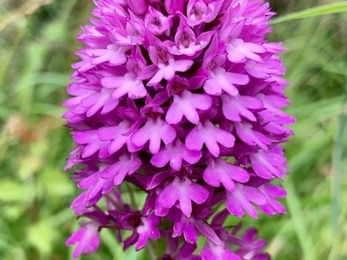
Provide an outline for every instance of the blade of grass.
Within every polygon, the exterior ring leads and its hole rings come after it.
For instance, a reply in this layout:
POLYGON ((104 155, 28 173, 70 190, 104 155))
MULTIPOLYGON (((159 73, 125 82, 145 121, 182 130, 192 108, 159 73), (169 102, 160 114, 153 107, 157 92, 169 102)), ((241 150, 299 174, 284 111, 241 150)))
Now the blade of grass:
POLYGON ((0 32, 7 26, 11 23, 17 20, 21 17, 33 14, 35 12, 42 6, 50 4, 53 0, 32 0, 25 3, 13 12, 11 13, 0 22, 0 32))
POLYGON ((20 110, 26 113, 30 113, 34 103, 35 87, 34 83, 35 75, 38 71, 40 71, 44 63, 46 52, 45 46, 44 46, 36 42, 31 44, 28 47, 26 51, 26 66, 20 78, 17 82, 16 88, 17 92, 16 99, 17 104, 19 104, 20 110))
MULTIPOLYGON (((35 104, 34 99, 34 95, 35 79, 40 72, 47 57, 49 43, 52 39, 52 37, 46 37, 50 35, 46 33, 42 35, 42 41, 48 44, 43 44, 39 41, 32 43, 27 50, 27 60, 28 64, 17 86, 18 91, 20 95, 17 95, 18 100, 18 104, 21 104, 21 111, 27 111, 31 112, 33 104, 35 104)), ((56 35, 61 35, 64 30, 64 26, 68 20, 69 16, 77 2, 77 0, 73 0, 68 2, 65 7, 60 18, 45 28, 52 29, 54 27, 56 35)))
POLYGON ((341 188, 343 167, 344 147, 344 143, 347 125, 347 91, 346 91, 343 105, 342 112, 339 117, 337 134, 334 147, 333 155, 333 159, 332 163, 334 171, 333 170, 332 187, 332 222, 333 236, 336 240, 340 239, 341 231, 339 224, 339 219, 341 212, 341 200, 340 202, 341 194, 341 188))
POLYGON ((14 56, 19 45, 26 34, 28 28, 27 28, 30 23, 31 19, 31 15, 26 21, 24 25, 20 28, 16 36, 13 41, 12 41, 10 46, 11 46, 6 52, 6 56, 2 58, 0 69, 0 83, 3 83, 7 71, 10 64, 13 60, 14 56))
POLYGON ((339 1, 341 2, 337 2, 311 8, 305 10, 292 13, 276 18, 272 20, 272 24, 276 24, 293 20, 301 19, 320 16, 329 14, 345 12, 347 11, 347 2, 345 1, 339 1))
POLYGON ((0 218, 0 229, 2 233, 2 237, 0 237, 0 238, 4 237, 5 233, 9 241, 10 246, 6 248, 3 252, 6 256, 11 256, 11 258, 4 258, 7 259, 18 259, 27 260, 26 252, 25 251, 23 247, 21 246, 20 241, 17 241, 11 230, 10 226, 5 221, 0 218))
POLYGON ((316 260, 315 253, 313 249, 312 242, 312 238, 311 240, 310 234, 307 229, 307 224, 303 213, 300 205, 300 201, 295 191, 294 187, 290 178, 287 178, 285 182, 284 181, 284 186, 288 193, 286 199, 288 208, 293 222, 294 228, 300 243, 304 256, 303 260, 316 260))

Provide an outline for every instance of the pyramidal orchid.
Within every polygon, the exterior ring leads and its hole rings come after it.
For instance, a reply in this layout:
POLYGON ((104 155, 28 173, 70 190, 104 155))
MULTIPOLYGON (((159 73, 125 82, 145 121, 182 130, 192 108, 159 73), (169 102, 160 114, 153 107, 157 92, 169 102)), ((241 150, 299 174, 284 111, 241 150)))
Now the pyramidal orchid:
POLYGON ((233 216, 234 221, 246 215, 256 219, 260 211, 270 216, 287 212, 278 199, 287 196, 284 189, 271 183, 274 178, 282 180, 288 170, 281 145, 292 132, 285 126, 295 121, 281 109, 289 103, 283 93, 287 83, 282 77, 285 72, 278 54, 284 50, 279 43, 268 42, 265 37, 270 32, 269 21, 274 14, 269 9, 269 4, 259 0, 98 0, 90 24, 82 28, 83 32, 77 39, 85 45, 76 54, 81 60, 73 65, 72 83, 67 87, 70 98, 63 103, 68 110, 64 115, 76 146, 71 152, 66 169, 74 168, 73 178, 81 192, 71 205, 77 217, 82 219, 81 227, 68 238, 66 245, 75 247, 73 258, 98 250, 102 229, 111 229, 126 251, 132 245, 138 250, 154 245, 151 240, 165 240, 166 248, 163 255, 152 255, 152 259, 201 260, 251 260, 270 259, 269 255, 263 252, 266 243, 264 239, 256 239, 257 231, 252 228, 242 231, 240 224, 230 228, 228 217, 233 216), (203 238, 203 247, 197 250, 199 238, 203 238))

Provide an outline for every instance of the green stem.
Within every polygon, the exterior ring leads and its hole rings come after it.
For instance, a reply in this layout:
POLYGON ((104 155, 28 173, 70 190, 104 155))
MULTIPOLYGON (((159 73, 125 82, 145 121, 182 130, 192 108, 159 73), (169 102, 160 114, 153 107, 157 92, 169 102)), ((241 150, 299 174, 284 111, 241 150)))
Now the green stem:
POLYGON ((273 19, 271 23, 272 25, 284 22, 300 19, 302 19, 314 17, 331 14, 345 12, 347 11, 347 2, 345 1, 339 1, 341 2, 337 2, 324 5, 320 6, 313 7, 308 9, 292 13, 273 19))
POLYGON ((155 246, 153 242, 154 241, 148 241, 147 246, 149 253, 151 257, 151 259, 155 260, 156 258, 157 260, 157 255, 155 250, 155 246))
POLYGON ((294 228, 300 243, 304 256, 303 260, 316 260, 311 238, 308 231, 308 227, 300 205, 299 199, 296 193, 291 179, 287 178, 284 183, 284 187, 285 187, 288 193, 286 199, 288 208, 293 222, 294 228))
POLYGON ((127 193, 128 193, 131 205, 132 206, 134 210, 138 209, 138 205, 137 205, 135 197, 132 189, 128 183, 124 184, 126 185, 127 193))

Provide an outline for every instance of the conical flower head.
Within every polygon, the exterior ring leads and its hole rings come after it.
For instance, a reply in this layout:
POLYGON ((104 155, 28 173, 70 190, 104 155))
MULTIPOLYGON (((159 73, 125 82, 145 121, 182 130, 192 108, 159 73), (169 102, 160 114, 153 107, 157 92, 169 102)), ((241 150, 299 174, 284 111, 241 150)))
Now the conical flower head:
POLYGON ((223 220, 217 226, 209 221, 214 212, 210 210, 217 204, 224 206, 223 214, 242 217, 246 214, 254 218, 258 218, 258 208, 267 215, 285 213, 285 208, 276 200, 285 196, 285 190, 269 183, 274 178, 282 179, 288 169, 280 145, 293 132, 285 127, 295 121, 280 109, 289 104, 284 94, 287 82, 281 78, 285 71, 277 55, 283 51, 281 44, 268 42, 265 37, 270 32, 269 21, 274 14, 269 9, 269 5, 261 0, 138 0, 98 0, 90 24, 82 28, 83 32, 78 38, 84 45, 77 54, 81 61, 73 64, 74 72, 68 92, 71 96, 64 104, 68 109, 64 116, 70 126, 76 146, 69 157, 67 169, 77 164, 85 166, 74 172, 74 179, 83 191, 71 205, 77 215, 89 218, 88 226, 83 226, 68 244, 79 243, 74 255, 96 251, 99 242, 87 247, 88 241, 97 241, 97 232, 104 228, 114 228, 125 248, 135 244, 138 251, 146 246, 148 239, 155 240, 162 236, 167 237, 168 249, 163 259, 234 259, 251 259, 244 256, 262 255, 262 246, 246 246, 252 239, 245 238, 240 245, 223 226, 223 220), (123 187, 126 183, 136 186, 146 198, 144 205, 126 202, 123 187), (194 252, 198 236, 205 236, 207 242, 200 255, 194 252), (97 205, 102 198, 107 202, 102 209, 97 205), (124 229, 133 232, 129 237, 123 238, 124 229), (232 253, 231 245, 237 245, 242 248, 232 253), (168 248, 173 241, 178 245, 168 248))

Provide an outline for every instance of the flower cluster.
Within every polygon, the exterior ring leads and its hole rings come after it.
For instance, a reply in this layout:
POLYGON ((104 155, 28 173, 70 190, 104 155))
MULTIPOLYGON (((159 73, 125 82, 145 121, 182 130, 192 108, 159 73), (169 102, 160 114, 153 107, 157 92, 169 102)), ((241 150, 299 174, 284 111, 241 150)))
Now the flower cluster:
POLYGON ((82 60, 74 64, 73 82, 68 86, 68 92, 72 97, 63 103, 68 109, 64 116, 72 130, 73 139, 77 146, 72 150, 66 169, 79 165, 72 178, 83 192, 74 200, 71 206, 77 216, 88 218, 67 241, 67 245, 77 244, 74 253, 75 258, 82 254, 96 251, 100 242, 99 232, 105 228, 113 229, 125 250, 134 244, 137 251, 147 246, 148 240, 166 239, 166 253, 158 258, 167 260, 270 259, 263 251, 265 240, 256 240, 256 230, 248 229, 238 238, 240 225, 228 230, 226 222, 227 216, 258 218, 258 210, 269 215, 284 213, 286 209, 276 200, 286 195, 285 190, 270 183, 273 178, 282 179, 286 172, 286 163, 280 143, 285 142, 292 132, 284 126, 293 123, 293 119, 280 109, 289 103, 283 94, 287 83, 283 78, 284 69, 277 54, 283 51, 280 43, 269 43, 264 37, 270 32, 269 19, 273 16, 268 4, 259 0, 97 0, 91 24, 82 28, 83 32, 78 38, 85 45, 76 55, 82 60), (199 237, 206 239, 202 250, 196 250, 199 237))

